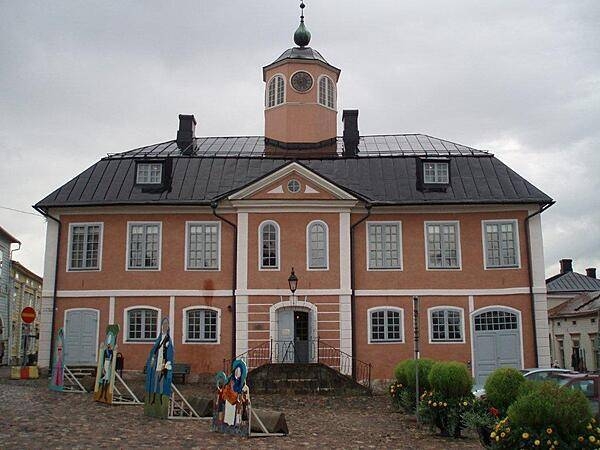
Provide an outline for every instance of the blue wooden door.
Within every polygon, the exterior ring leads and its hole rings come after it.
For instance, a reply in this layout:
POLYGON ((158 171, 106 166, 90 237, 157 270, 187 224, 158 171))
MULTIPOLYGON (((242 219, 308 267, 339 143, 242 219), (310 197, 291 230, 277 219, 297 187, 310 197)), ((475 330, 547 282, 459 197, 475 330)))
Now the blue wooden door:
POLYGON ((275 345, 276 361, 282 363, 287 363, 294 362, 295 358, 294 345, 294 311, 291 309, 280 309, 278 312, 278 336, 275 345))

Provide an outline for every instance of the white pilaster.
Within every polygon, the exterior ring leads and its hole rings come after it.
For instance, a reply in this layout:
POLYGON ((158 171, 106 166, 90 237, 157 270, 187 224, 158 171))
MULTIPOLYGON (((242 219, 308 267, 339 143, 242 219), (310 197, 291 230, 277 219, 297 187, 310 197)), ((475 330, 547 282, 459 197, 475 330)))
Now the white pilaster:
POLYGON ((531 218, 529 225, 529 237, 531 248, 531 265, 534 295, 534 311, 536 335, 536 342, 538 361, 538 367, 550 367, 551 363, 549 335, 550 331, 548 322, 547 305, 544 264, 543 243, 541 219, 541 213, 531 218))
POLYGON ((175 329, 174 325, 175 321, 175 296, 171 296, 169 302, 169 324, 171 337, 173 337, 175 333, 175 329))
POLYGON ((237 219, 237 283, 235 297, 236 304, 235 323, 231 325, 236 326, 236 356, 248 351, 248 307, 249 297, 246 295, 238 295, 237 292, 246 291, 248 286, 248 213, 244 212, 239 212, 237 219))
POLYGON ((340 224, 339 228, 340 266, 340 289, 343 291, 349 291, 351 287, 351 262, 350 239, 351 228, 350 225, 350 212, 343 212, 339 214, 339 220, 340 224))
MULTIPOLYGON (((116 297, 112 296, 109 299, 109 319, 108 323, 110 324, 114 324, 115 322, 115 298, 116 297)), ((125 325, 124 323, 123 326, 125 325)))
POLYGON ((52 319, 54 314, 55 308, 54 289, 56 277, 56 267, 58 236, 59 227, 57 222, 49 218, 47 222, 45 252, 44 263, 44 272, 41 305, 40 326, 40 334, 38 360, 38 367, 47 369, 50 365, 50 351, 52 331, 52 319))

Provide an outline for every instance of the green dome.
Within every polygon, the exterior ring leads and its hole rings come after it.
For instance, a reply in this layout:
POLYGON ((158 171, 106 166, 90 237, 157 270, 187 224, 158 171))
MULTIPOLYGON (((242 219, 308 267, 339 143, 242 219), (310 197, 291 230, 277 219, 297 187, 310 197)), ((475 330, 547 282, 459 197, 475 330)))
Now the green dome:
POLYGON ((310 43, 311 35, 310 31, 306 27, 303 20, 301 20, 300 24, 294 34, 294 42, 300 47, 306 47, 310 43))

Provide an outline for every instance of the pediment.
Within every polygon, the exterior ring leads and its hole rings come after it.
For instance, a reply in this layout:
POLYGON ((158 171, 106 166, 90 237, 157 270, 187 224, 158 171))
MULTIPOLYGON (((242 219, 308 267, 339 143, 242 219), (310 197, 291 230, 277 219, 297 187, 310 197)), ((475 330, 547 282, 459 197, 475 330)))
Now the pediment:
POLYGON ((297 163, 291 163, 273 173, 265 176, 228 197, 231 200, 352 200, 356 200, 356 197, 307 168, 297 163))

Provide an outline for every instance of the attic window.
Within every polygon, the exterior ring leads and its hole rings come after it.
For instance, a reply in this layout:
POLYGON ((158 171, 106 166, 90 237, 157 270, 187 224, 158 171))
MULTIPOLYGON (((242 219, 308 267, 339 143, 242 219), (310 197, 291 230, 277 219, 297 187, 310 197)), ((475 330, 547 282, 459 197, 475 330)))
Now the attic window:
POLYGON ((423 176, 424 184, 449 184, 449 173, 448 162, 431 162, 423 161, 423 176))
POLYGON ((162 183, 163 162, 157 163, 137 163, 136 184, 141 185, 158 185, 162 183))

